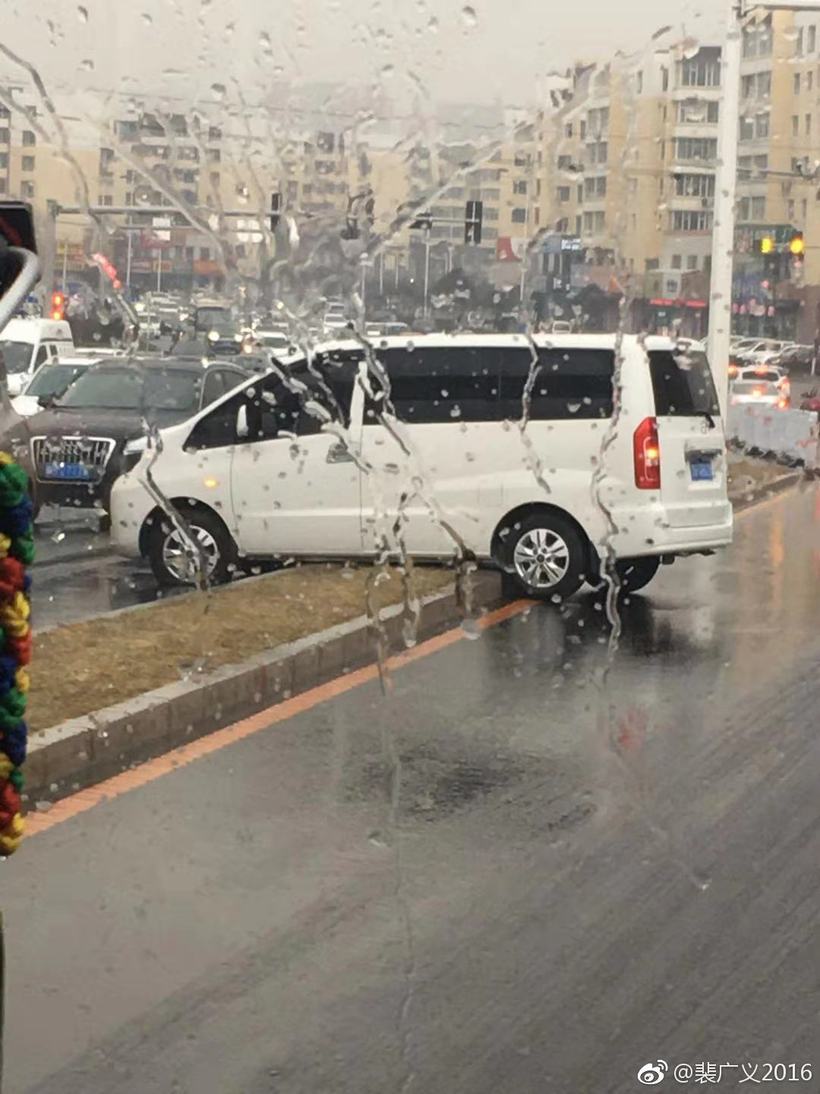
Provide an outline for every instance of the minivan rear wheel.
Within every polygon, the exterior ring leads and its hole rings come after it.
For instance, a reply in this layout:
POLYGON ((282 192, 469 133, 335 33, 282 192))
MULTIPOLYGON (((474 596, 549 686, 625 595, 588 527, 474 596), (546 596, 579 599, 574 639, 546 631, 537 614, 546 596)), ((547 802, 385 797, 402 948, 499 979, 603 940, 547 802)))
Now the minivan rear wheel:
MULTIPOLYGON (((190 558, 190 549, 185 540, 171 520, 164 514, 153 522, 149 536, 148 555, 151 567, 157 582, 162 586, 176 586, 197 584, 196 561, 190 558)), ((179 507, 178 511, 187 524, 193 538, 201 553, 207 582, 214 584, 224 584, 229 578, 236 555, 235 545, 219 519, 208 510, 179 507)))
POLYGON ((532 515, 514 523, 503 547, 504 556, 498 560, 520 593, 538 599, 564 599, 575 593, 582 584, 587 555, 582 536, 569 520, 556 513, 545 512, 532 515))
POLYGON ((620 580, 622 592, 637 592, 650 583, 657 573, 661 563, 660 557, 654 556, 645 556, 636 558, 619 560, 616 564, 617 573, 620 580))

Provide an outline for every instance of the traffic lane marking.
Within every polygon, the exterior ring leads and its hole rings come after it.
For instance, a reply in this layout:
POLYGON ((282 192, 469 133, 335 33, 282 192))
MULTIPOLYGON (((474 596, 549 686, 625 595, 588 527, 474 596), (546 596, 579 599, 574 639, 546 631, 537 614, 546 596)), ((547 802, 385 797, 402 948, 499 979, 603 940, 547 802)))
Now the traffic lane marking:
MULTIPOLYGON (((92 787, 87 788, 57 802, 46 812, 31 813, 26 816, 26 838, 36 836, 101 804, 113 800, 222 749, 377 679, 379 675, 378 662, 333 679, 265 709, 257 713, 112 777, 92 787)), ((404 667, 466 639, 469 635, 461 626, 426 640, 414 647, 388 658, 386 664, 390 671, 404 667)), ((535 601, 518 600, 486 614, 475 621, 477 628, 482 631, 518 616, 533 607, 535 601)))

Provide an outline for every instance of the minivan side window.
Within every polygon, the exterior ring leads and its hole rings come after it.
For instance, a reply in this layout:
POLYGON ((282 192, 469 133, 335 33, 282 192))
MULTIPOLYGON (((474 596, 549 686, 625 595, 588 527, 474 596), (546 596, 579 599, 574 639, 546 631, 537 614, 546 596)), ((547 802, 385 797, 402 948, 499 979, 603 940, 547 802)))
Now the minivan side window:
POLYGON ((504 351, 501 365, 499 410, 501 419, 518 420, 522 418, 525 389, 532 374, 529 409, 530 421, 599 419, 612 417, 613 409, 614 352, 607 350, 576 348, 539 348, 537 365, 529 348, 504 351))
POLYGON ((649 353, 650 374, 654 393, 656 414, 660 416, 684 417, 705 414, 716 416, 720 414, 718 399, 708 362, 705 354, 696 352, 676 353, 669 351, 654 351, 649 353))
MULTIPOLYGON (((407 423, 475 422, 497 420, 499 349, 494 347, 417 347, 413 350, 397 349, 377 352, 377 356, 387 372, 391 385, 390 398, 397 417, 407 423)), ((365 408, 364 425, 377 424, 383 400, 367 398, 365 408)), ((379 389, 380 385, 371 381, 372 387, 379 389)))
POLYGON ((38 349, 34 366, 36 370, 38 368, 48 360, 49 354, 48 347, 42 343, 38 349))
POLYGON ((290 369, 288 383, 278 374, 269 374, 243 389, 198 422, 186 443, 186 447, 196 449, 221 447, 239 443, 244 444, 276 439, 281 435, 309 436, 322 432, 324 421, 320 408, 324 408, 330 420, 349 422, 350 409, 353 387, 353 362, 344 370, 315 362, 314 367, 319 376, 309 373, 306 366, 290 369), (236 428, 239 408, 244 405, 246 409, 248 435, 238 440, 236 428))

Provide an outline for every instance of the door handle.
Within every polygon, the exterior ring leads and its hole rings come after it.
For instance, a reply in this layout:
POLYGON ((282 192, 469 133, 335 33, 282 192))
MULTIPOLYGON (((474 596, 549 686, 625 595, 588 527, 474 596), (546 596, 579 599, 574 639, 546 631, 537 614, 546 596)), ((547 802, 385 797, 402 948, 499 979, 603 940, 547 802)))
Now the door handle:
POLYGON ((354 457, 343 444, 338 443, 331 446, 328 450, 326 462, 330 464, 354 462, 354 457))

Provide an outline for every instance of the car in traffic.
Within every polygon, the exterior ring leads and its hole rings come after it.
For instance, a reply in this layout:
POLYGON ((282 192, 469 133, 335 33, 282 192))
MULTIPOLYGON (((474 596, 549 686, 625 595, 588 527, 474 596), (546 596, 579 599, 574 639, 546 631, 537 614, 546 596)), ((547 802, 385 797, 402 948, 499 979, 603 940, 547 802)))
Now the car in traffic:
POLYGON ((766 339, 749 340, 749 344, 742 343, 732 354, 732 358, 738 365, 761 364, 767 363, 795 343, 789 341, 765 338, 766 339))
POLYGON ((813 345, 805 344, 795 344, 787 347, 769 361, 768 364, 778 366, 786 371, 797 372, 811 372, 815 365, 815 349, 813 345))
POLYGON ((767 380, 757 376, 753 378, 736 379, 730 382, 729 389, 729 403, 733 406, 753 405, 781 410, 790 409, 790 397, 783 392, 776 381, 767 380))
POLYGON ((789 400, 791 393, 791 384, 787 371, 778 365, 769 363, 767 364, 741 365, 730 370, 730 381, 765 383, 776 384, 782 396, 789 400))
POLYGON ((10 396, 19 395, 37 369, 47 362, 74 352, 75 346, 70 326, 67 321, 36 318, 16 318, 9 321, 3 329, 0 339, 0 356, 5 367, 7 389, 10 396))
POLYGON ((139 445, 145 440, 146 425, 160 428, 184 420, 235 388, 250 375, 246 369, 230 364, 197 360, 145 357, 95 365, 82 373, 53 405, 27 419, 20 428, 13 430, 8 440, 17 458, 28 471, 36 507, 47 504, 107 509, 113 480, 138 459, 139 445))
MULTIPOLYGON (((187 521, 213 580, 225 580, 238 558, 372 558, 382 553, 445 561, 464 556, 500 566, 522 593, 538 597, 569 596, 584 582, 599 582, 602 557, 614 556, 621 579, 634 590, 649 582, 661 564, 683 555, 709 553, 732 541, 732 510, 728 501, 725 442, 714 384, 705 356, 679 353, 670 339, 624 337, 618 429, 603 447, 614 410, 616 340, 614 335, 537 335, 535 364, 529 339, 520 335, 435 335, 387 340, 378 350, 379 370, 356 343, 342 342, 319 347, 309 364, 300 353, 190 419, 162 431, 162 450, 145 451, 156 483, 187 521), (527 431, 518 427, 526 406, 527 431)), ((148 557, 159 583, 171 584, 191 581, 190 544, 145 487, 142 464, 117 480, 111 495, 112 540, 123 555, 148 557)))
POLYGON ((89 368, 102 362, 103 358, 86 355, 75 355, 61 357, 41 366, 31 378, 21 394, 11 399, 13 409, 24 418, 38 413, 63 395, 75 380, 89 368))

